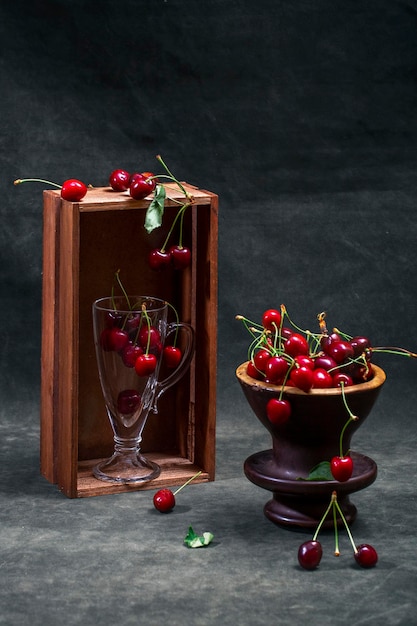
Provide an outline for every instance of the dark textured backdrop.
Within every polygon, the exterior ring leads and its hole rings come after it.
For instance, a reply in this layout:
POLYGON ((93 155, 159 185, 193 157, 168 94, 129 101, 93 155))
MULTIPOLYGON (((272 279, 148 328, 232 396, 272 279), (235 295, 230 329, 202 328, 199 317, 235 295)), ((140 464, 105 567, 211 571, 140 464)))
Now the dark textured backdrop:
MULTIPOLYGON (((12 186, 14 178, 34 176, 61 182, 73 176, 95 185, 106 184, 111 169, 154 170, 155 155, 161 153, 178 177, 220 194, 218 482, 210 487, 217 503, 235 481, 239 489, 249 489, 241 473, 242 459, 267 441, 244 404, 233 370, 245 357, 247 338, 233 316, 238 312, 258 319, 263 309, 283 302, 302 327, 314 327, 316 313, 326 308, 330 324, 352 332, 368 334, 375 344, 397 344, 417 349, 416 295, 417 83, 417 2, 413 0, 292 0, 197 0, 18 0, 0 3, 0 234, 1 360, 3 488, 9 499, 4 528, 14 533, 21 517, 7 519, 18 492, 27 529, 33 528, 36 505, 46 511, 45 498, 52 498, 51 506, 66 506, 71 520, 71 503, 61 501, 38 476, 38 414, 42 235, 42 185, 12 186)), ((380 360, 391 376, 377 418, 363 430, 363 444, 377 455, 383 481, 370 509, 382 502, 385 491, 397 495, 378 530, 385 538, 396 514, 399 537, 390 540, 386 588, 377 575, 372 584, 382 591, 365 623, 377 624, 381 613, 386 624, 412 624, 414 605, 404 590, 417 574, 408 561, 396 561, 398 545, 407 554, 409 531, 415 544, 415 443, 416 364, 386 356, 380 360), (390 607, 388 579, 399 581, 390 607), (405 379, 406 396, 398 395, 405 379)), ((22 565, 31 581, 23 610, 0 619, 0 624, 23 624, 32 602, 45 605, 38 622, 57 615, 32 580, 48 581, 42 567, 22 565)), ((242 614, 226 605, 219 612, 191 623, 212 623, 222 614, 224 623, 257 624, 263 611, 246 607, 242 614)), ((88 598, 78 619, 67 597, 67 623, 95 623, 88 598)), ((284 611, 285 619, 304 615, 295 595, 284 611)), ((18 598, 26 594, 19 582, 22 571, 16 567, 10 575, 18 598)), ((73 506, 98 506, 103 520, 109 513, 102 500, 73 506)), ((356 596, 346 614, 358 625, 363 616, 351 613, 356 596)), ((250 567, 265 585, 260 562, 250 567)), ((256 530, 249 523, 244 535, 249 544, 256 530)), ((265 587, 266 606, 275 600, 271 588, 265 587)), ((315 616, 325 620, 325 597, 315 616)), ((125 623, 136 623, 127 608, 122 616, 125 623)), ((126 498, 120 497, 113 506, 129 506, 126 498)), ((253 489, 252 498, 267 497, 253 489)), ((348 572, 353 589, 356 573, 348 572)), ((232 585, 232 594, 239 599, 239 590, 232 585)))

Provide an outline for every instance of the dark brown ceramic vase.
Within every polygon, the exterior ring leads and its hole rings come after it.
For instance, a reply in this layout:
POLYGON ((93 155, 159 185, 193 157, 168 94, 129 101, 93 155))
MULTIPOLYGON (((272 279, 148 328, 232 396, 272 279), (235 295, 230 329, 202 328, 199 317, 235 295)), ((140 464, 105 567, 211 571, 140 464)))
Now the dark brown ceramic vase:
MULTIPOLYGON (((339 455, 339 440, 341 431, 348 418, 340 388, 314 389, 307 393, 293 387, 285 387, 283 397, 290 401, 292 409, 290 418, 284 425, 272 425, 266 414, 266 406, 269 400, 280 396, 281 387, 254 380, 246 374, 247 363, 243 363, 236 370, 237 377, 247 400, 257 417, 272 436, 272 449, 253 454, 244 462, 244 472, 248 479, 258 486, 272 492, 274 497, 263 507, 266 517, 275 523, 286 527, 311 529, 316 527, 328 504, 333 490, 337 492, 340 506, 349 524, 356 518, 357 508, 349 501, 349 494, 365 488, 374 482, 377 474, 377 467, 374 461, 368 457, 353 451, 349 452, 354 462, 353 476, 346 482, 327 480, 312 481, 306 479, 313 468, 323 461, 330 461, 333 456, 339 455)), ((373 376, 370 381, 345 388, 345 398, 351 410, 359 419, 351 422, 345 432, 343 440, 343 451, 350 450, 352 435, 361 425, 370 412, 386 379, 385 372, 374 364, 373 376)), ((328 527, 334 523, 330 518, 324 525, 328 527)))

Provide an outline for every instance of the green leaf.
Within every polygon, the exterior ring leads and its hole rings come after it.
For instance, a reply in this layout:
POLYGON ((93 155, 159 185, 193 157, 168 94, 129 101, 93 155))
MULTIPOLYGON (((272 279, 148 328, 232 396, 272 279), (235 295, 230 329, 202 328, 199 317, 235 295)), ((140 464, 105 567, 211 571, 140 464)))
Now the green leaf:
POLYGON ((330 462, 324 461, 314 467, 310 472, 308 476, 305 480, 314 481, 320 481, 333 480, 333 475, 332 477, 330 466, 330 462))
POLYGON ((190 548, 197 548, 204 547, 210 544, 213 539, 213 534, 209 532, 205 532, 200 536, 196 534, 190 525, 187 535, 184 539, 184 543, 190 548))
POLYGON ((166 194, 165 189, 163 185, 157 185, 154 195, 153 199, 146 212, 144 225, 147 232, 150 233, 155 229, 161 226, 164 210, 164 206, 166 194))

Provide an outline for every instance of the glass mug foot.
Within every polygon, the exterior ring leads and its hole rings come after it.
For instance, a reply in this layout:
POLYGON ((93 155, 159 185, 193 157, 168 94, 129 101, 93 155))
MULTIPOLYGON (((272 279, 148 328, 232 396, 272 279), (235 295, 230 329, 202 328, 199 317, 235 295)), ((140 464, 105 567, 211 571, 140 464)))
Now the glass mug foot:
POLYGON ((101 462, 93 468, 93 474, 97 479, 118 484, 130 484, 141 483, 153 480, 159 476, 161 469, 157 464, 145 458, 139 451, 127 455, 116 452, 108 459, 101 462))

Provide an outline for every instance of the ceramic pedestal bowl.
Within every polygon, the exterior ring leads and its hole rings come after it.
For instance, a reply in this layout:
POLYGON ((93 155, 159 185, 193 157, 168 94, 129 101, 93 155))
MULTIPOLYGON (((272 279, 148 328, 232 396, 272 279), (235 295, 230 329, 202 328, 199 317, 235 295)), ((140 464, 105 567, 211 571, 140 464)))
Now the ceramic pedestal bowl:
MULTIPOLYGON (((281 387, 255 380, 246 374, 247 361, 237 368, 236 375, 248 402, 258 419, 270 433, 272 438, 272 448, 252 455, 244 462, 244 471, 247 478, 256 485, 273 493, 273 498, 266 503, 264 510, 266 517, 276 524, 291 528, 312 529, 316 527, 329 503, 332 492, 337 491, 338 501, 349 524, 354 522, 358 509, 349 501, 349 494, 368 487, 376 480, 377 464, 367 456, 351 451, 354 467, 352 476, 346 483, 330 480, 306 481, 311 470, 320 463, 340 454, 339 447, 340 433, 348 418, 340 388, 314 389, 306 393, 294 387, 285 387, 282 397, 291 403, 291 416, 285 424, 273 425, 267 417, 266 406, 269 400, 280 396, 281 387)), ((343 439, 343 451, 351 450, 351 438, 369 414, 386 379, 384 371, 373 364, 373 377, 369 381, 345 388, 345 398, 351 410, 359 419, 351 422, 345 432, 343 439)), ((325 522, 324 527, 333 526, 333 518, 325 522)))

